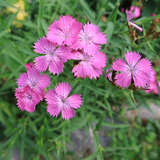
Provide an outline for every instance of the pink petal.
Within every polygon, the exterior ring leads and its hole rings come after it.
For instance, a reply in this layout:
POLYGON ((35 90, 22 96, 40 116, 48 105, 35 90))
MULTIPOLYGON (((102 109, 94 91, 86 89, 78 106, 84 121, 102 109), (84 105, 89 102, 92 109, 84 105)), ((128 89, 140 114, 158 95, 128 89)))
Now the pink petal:
POLYGON ((82 100, 81 95, 75 94, 73 95, 71 95, 71 96, 67 98, 67 102, 71 108, 73 108, 77 109, 81 106, 82 102, 82 100))
POLYGON ((23 73, 21 74, 20 75, 20 76, 17 81, 18 87, 25 87, 27 84, 28 77, 27 73, 23 73))
POLYGON ((35 60, 34 59, 36 69, 40 71, 41 72, 46 71, 48 67, 49 63, 49 61, 47 61, 46 56, 38 56, 40 57, 36 57, 35 60))
POLYGON ((134 27, 141 32, 143 31, 143 29, 134 23, 130 21, 128 23, 134 27))
POLYGON ((115 82, 118 86, 126 88, 128 88, 131 83, 131 73, 127 72, 129 73, 126 72, 122 72, 124 73, 117 74, 115 77, 115 82))
POLYGON ((133 77, 134 83, 136 87, 141 87, 145 88, 147 84, 148 85, 150 81, 150 74, 152 70, 151 63, 149 60, 143 58, 143 59, 140 60, 135 67, 135 69, 133 73, 133 77))
POLYGON ((59 74, 63 71, 64 65, 63 61, 57 57, 56 57, 50 62, 49 66, 49 70, 53 75, 58 74, 59 74))
POLYGON ((114 69, 110 68, 106 70, 106 72, 105 77, 108 79, 110 79, 108 80, 112 82, 114 80, 112 78, 113 70, 114 69))
POLYGON ((49 90, 45 96, 45 98, 48 104, 51 105, 56 105, 57 104, 56 99, 56 94, 55 90, 51 89, 52 90, 49 90))
POLYGON ((128 52, 125 54, 125 58, 130 67, 134 67, 141 57, 140 54, 139 54, 135 52, 128 52))
POLYGON ((75 113, 73 109, 69 107, 64 107, 62 110, 62 118, 66 120, 67 120, 75 116, 75 113))
POLYGON ((39 78, 38 86, 41 88, 47 88, 50 84, 50 79, 48 75, 43 74, 41 75, 40 76, 40 80, 39 78))
POLYGON ((104 53, 100 52, 97 52, 93 57, 92 59, 91 57, 91 61, 92 65, 94 65, 96 68, 101 69, 99 68, 104 68, 106 65, 107 57, 104 53))
POLYGON ((50 115, 54 117, 57 117, 59 114, 61 110, 60 109, 57 105, 51 104, 50 103, 47 107, 47 113, 48 111, 50 115))
POLYGON ((113 70, 118 71, 126 71, 127 70, 129 66, 127 65, 123 59, 119 59, 117 60, 114 62, 113 62, 112 66, 113 70))
POLYGON ((49 52, 54 50, 56 47, 56 45, 55 44, 50 42, 51 41, 48 41, 46 37, 44 37, 40 39, 34 44, 33 48, 34 46, 34 51, 41 54, 45 54, 49 52))
POLYGON ((62 82, 57 85, 55 90, 58 95, 64 97, 62 98, 66 98, 69 94, 71 90, 71 86, 66 82, 62 82))
POLYGON ((72 70, 72 72, 75 74, 73 75, 80 78, 84 78, 88 76, 91 80, 93 78, 95 79, 101 75, 103 71, 103 68, 97 69, 99 68, 96 68, 90 64, 86 62, 82 62, 84 61, 81 62, 75 66, 74 67, 72 70))

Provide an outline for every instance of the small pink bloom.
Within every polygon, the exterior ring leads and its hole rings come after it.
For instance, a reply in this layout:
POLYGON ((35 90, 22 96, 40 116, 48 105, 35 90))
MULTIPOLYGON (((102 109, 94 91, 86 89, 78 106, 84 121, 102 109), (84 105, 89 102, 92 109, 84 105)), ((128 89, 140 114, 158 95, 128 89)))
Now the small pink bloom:
POLYGON ((41 73, 37 70, 36 70, 34 66, 30 64, 26 64, 27 73, 22 73, 18 79, 17 82, 19 88, 23 88, 27 86, 28 86, 35 92, 39 95, 39 99, 42 100, 44 96, 44 88, 48 87, 50 84, 50 79, 47 75, 43 74, 39 74, 41 73))
POLYGON ((129 11, 131 11, 133 13, 134 17, 135 18, 136 18, 140 17, 141 13, 141 11, 140 7, 132 6, 131 6, 129 11))
POLYGON ((105 76, 108 80, 112 82, 113 81, 112 77, 113 73, 113 69, 111 68, 110 68, 106 70, 106 72, 105 76))
POLYGON ((43 37, 35 43, 34 47, 34 51, 41 54, 44 54, 44 56, 36 57, 34 61, 35 63, 36 68, 40 71, 46 71, 49 66, 49 71, 54 74, 59 74, 63 71, 64 65, 64 64, 68 59, 70 53, 70 49, 68 47, 62 46, 59 47, 55 44, 49 41, 44 37, 43 37))
POLYGON ((127 52, 125 55, 126 63, 123 59, 119 59, 114 62, 112 66, 113 70, 118 71, 122 72, 121 73, 117 73, 115 77, 115 82, 118 86, 126 88, 131 84, 131 81, 133 78, 134 84, 137 87, 139 87, 145 88, 149 85, 150 81, 150 73, 152 70, 151 62, 148 60, 144 58, 141 59, 141 55, 135 52, 127 52))
POLYGON ((152 16, 156 16, 156 14, 154 13, 152 13, 152 16))
POLYGON ((156 79, 156 73, 153 69, 150 73, 150 82, 148 88, 144 91, 147 93, 153 92, 154 94, 158 94, 158 89, 156 79))
POLYGON ((71 86, 67 83, 63 82, 57 85, 55 90, 52 89, 48 91, 48 92, 45 97, 48 104, 47 109, 50 115, 54 117, 55 116, 57 117, 60 113, 61 111, 62 115, 62 118, 67 120, 75 116, 75 114, 74 109, 78 109, 81 106, 82 102, 81 95, 77 94, 76 94, 69 96, 68 96, 71 90, 71 86))
POLYGON ((57 22, 56 20, 50 25, 49 30, 49 32, 47 34, 47 39, 51 41, 52 42, 57 43, 59 45, 65 44, 69 46, 70 46, 74 43, 77 38, 78 34, 80 31, 82 27, 81 23, 77 22, 75 19, 70 16, 62 16, 57 22))
POLYGON ((28 86, 27 86, 23 88, 16 88, 15 95, 17 99, 17 104, 20 110, 22 111, 26 110, 26 111, 31 113, 34 112, 35 108, 36 105, 40 102, 39 95, 35 92, 28 86))
POLYGON ((107 59, 105 54, 101 52, 98 52, 92 55, 88 55, 87 53, 75 52, 72 58, 72 59, 81 61, 76 65, 74 67, 72 70, 72 72, 75 74, 73 75, 80 78, 84 78, 88 76, 91 80, 93 78, 95 79, 101 75, 105 66, 106 66, 106 59, 107 59))
POLYGON ((131 20, 134 18, 136 18, 140 16, 140 8, 138 7, 131 6, 130 10, 126 10, 127 19, 129 24, 137 29, 141 32, 143 31, 142 28, 137 25, 133 22, 131 20))
POLYGON ((106 42, 106 38, 105 34, 99 31, 99 27, 94 24, 89 24, 89 23, 84 25, 83 30, 81 30, 79 34, 76 42, 73 46, 74 49, 83 49, 84 51, 85 52, 89 54, 93 54, 97 52, 98 52, 99 49, 101 44, 105 44, 106 42))

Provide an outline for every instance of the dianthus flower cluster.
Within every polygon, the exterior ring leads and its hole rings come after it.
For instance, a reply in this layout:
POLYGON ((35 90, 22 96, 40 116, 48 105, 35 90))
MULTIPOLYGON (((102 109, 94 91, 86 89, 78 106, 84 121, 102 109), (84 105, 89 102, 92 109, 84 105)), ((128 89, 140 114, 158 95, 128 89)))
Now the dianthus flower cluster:
MULTIPOLYGON (((97 79, 103 72, 107 59, 106 55, 100 51, 102 45, 106 43, 106 37, 104 33, 100 31, 98 27, 94 24, 88 23, 83 25, 70 16, 62 16, 59 20, 55 20, 49 27, 48 32, 45 36, 39 39, 34 45, 34 51, 40 55, 34 59, 34 64, 32 63, 26 64, 26 68, 27 72, 21 74, 17 81, 18 88, 16 88, 15 95, 17 100, 17 104, 20 110, 24 110, 28 112, 33 112, 37 104, 44 99, 46 100, 47 104, 47 111, 51 116, 56 117, 61 113, 62 114, 62 118, 67 120, 75 116, 75 112, 74 109, 78 109, 82 104, 82 99, 80 94, 76 94, 70 95, 71 87, 68 82, 62 82, 56 85, 55 89, 49 89, 47 93, 46 91, 50 84, 50 79, 48 75, 40 72, 48 71, 54 75, 58 75, 63 72, 64 64, 68 61, 73 60, 79 62, 73 67, 72 71, 75 77, 82 78, 97 79)), ((106 77, 114 84, 122 88, 127 88, 132 85, 133 86, 144 89, 146 93, 152 92, 158 95, 158 90, 156 78, 156 74, 152 67, 151 62, 147 59, 142 57, 139 53, 133 52, 127 52, 125 55, 125 60, 120 58, 113 62, 112 67, 106 70, 106 77)), ((126 10, 128 21, 131 25, 132 23, 130 20, 134 17, 140 16, 136 14, 136 8, 131 8, 130 11, 126 10)), ((160 81, 159 80, 158 85, 160 85, 160 81)))
POLYGON ((105 54, 100 51, 101 45, 106 43, 106 37, 104 33, 100 32, 98 27, 94 24, 88 23, 82 26, 82 24, 70 16, 62 16, 59 20, 55 20, 49 27, 48 32, 45 36, 39 39, 34 45, 34 51, 41 55, 34 59, 34 64, 30 65, 27 64, 27 73, 22 73, 18 80, 18 87, 15 93, 17 100, 18 107, 23 111, 34 112, 36 104, 45 98, 48 104, 47 110, 51 116, 58 116, 59 113, 62 112, 62 119, 68 119, 72 118, 75 114, 74 109, 79 108, 82 103, 81 95, 76 94, 68 97, 71 87, 68 83, 64 82, 57 85, 55 90, 53 89, 49 90, 46 94, 43 89, 47 88, 50 84, 50 79, 47 75, 39 73, 49 70, 53 75, 58 75, 63 72, 64 67, 64 63, 70 60, 75 60, 79 63, 73 67, 72 71, 75 77, 82 78, 90 77, 90 79, 94 78, 95 79, 101 75, 106 64, 107 59, 105 54))

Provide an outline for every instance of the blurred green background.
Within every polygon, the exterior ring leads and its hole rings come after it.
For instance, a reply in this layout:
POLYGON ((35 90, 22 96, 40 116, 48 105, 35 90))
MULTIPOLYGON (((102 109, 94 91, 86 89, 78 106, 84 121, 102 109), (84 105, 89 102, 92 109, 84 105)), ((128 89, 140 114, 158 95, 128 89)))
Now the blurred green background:
POLYGON ((72 92, 82 94, 83 100, 83 104, 81 108, 76 111, 76 117, 68 121, 62 120, 61 116, 54 118, 50 117, 46 110, 46 103, 42 102, 38 105, 34 113, 21 112, 16 105, 14 94, 17 79, 22 72, 25 72, 25 64, 32 61, 38 55, 33 52, 33 43, 46 34, 48 30, 48 26, 56 19, 63 15, 70 15, 83 23, 91 22, 98 25, 101 31, 107 34, 107 44, 102 47, 102 51, 107 55, 108 59, 106 68, 110 67, 112 63, 116 58, 123 57, 126 51, 135 51, 141 53, 151 61, 157 73, 157 79, 160 80, 160 8, 160 0, 140 0, 136 1, 124 0, 23 0, 0 0, 0 160, 10 160, 16 155, 19 160, 96 160, 159 160, 160 154, 160 114, 158 106, 160 106, 160 95, 147 94, 142 90, 121 89, 113 85, 104 77, 105 73, 97 80, 81 79, 74 78, 72 71, 73 61, 66 62, 64 72, 58 76, 54 76, 48 73, 52 80, 50 88, 54 87, 59 82, 69 82, 73 88, 72 92), (120 12, 121 8, 128 8, 132 5, 141 7, 141 17, 133 21, 144 28, 142 33, 137 31, 136 39, 132 40, 127 24, 125 13, 120 12), (152 32, 148 35, 149 28, 153 27, 153 23, 155 26, 152 32), (142 112, 145 107, 148 112, 142 112), (150 107, 154 104, 157 108, 150 107), (152 16, 153 12, 157 16, 152 16))

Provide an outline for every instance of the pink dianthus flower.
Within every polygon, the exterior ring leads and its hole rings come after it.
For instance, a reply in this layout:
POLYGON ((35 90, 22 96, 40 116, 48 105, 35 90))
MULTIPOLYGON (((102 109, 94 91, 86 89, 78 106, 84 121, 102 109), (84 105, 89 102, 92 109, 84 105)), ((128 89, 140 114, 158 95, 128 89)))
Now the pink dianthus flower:
POLYGON ((40 100, 42 100, 44 97, 44 88, 47 88, 50 84, 50 77, 49 79, 48 75, 44 74, 40 74, 40 72, 32 65, 34 64, 28 64, 26 65, 27 73, 22 73, 18 79, 17 82, 19 88, 23 88, 27 86, 28 86, 34 91, 32 92, 36 92, 40 100))
POLYGON ((77 22, 75 19, 70 16, 62 16, 57 22, 56 20, 50 25, 49 30, 49 32, 47 34, 47 39, 51 41, 52 42, 57 43, 59 45, 65 44, 69 46, 71 46, 75 41, 76 40, 79 33, 82 27, 81 23, 77 22))
POLYGON ((80 78, 84 78, 88 76, 91 80, 93 78, 95 79, 101 75, 105 66, 106 66, 106 61, 107 59, 105 54, 101 52, 98 52, 94 54, 90 55, 84 52, 77 52, 73 53, 72 59, 81 61, 76 65, 73 67, 72 71, 76 77, 80 78))
POLYGON ((113 81, 112 77, 113 73, 113 69, 111 68, 110 68, 106 70, 106 72, 105 76, 108 80, 112 82, 113 81))
POLYGON ((17 101, 17 105, 21 111, 27 110, 26 111, 31 113, 34 112, 36 106, 40 101, 40 99, 38 93, 34 92, 29 86, 27 86, 23 88, 16 88, 15 94, 17 101))
POLYGON ((138 7, 131 6, 130 10, 126 10, 126 14, 127 18, 129 24, 137 29, 141 32, 142 32, 142 28, 137 25, 133 22, 131 20, 134 18, 136 18, 140 16, 140 8, 138 7))
POLYGON ((48 38, 43 37, 35 43, 34 47, 34 51, 41 54, 44 54, 44 56, 40 56, 35 58, 35 60, 34 60, 36 68, 40 71, 46 71, 49 66, 49 71, 54 74, 60 74, 63 70, 65 61, 66 63, 67 61, 70 53, 70 49, 68 47, 62 46, 58 46, 54 43, 53 43, 46 39, 48 38))
POLYGON ((105 44, 106 42, 106 35, 103 33, 99 31, 99 27, 94 24, 88 24, 90 23, 86 24, 85 24, 83 28, 80 32, 78 36, 77 40, 73 46, 74 49, 83 49, 84 51, 85 52, 89 54, 93 54, 97 52, 98 52, 99 49, 101 44, 105 44))
POLYGON ((119 59, 114 62, 112 66, 113 70, 118 71, 121 73, 117 73, 115 77, 115 82, 118 86, 126 88, 128 88, 131 83, 131 82, 133 78, 134 84, 136 87, 140 87, 145 88, 149 85, 150 81, 150 73, 152 70, 151 62, 148 60, 144 58, 141 59, 141 55, 135 52, 127 52, 125 55, 125 57, 126 63, 123 59, 119 59))
POLYGON ((69 96, 70 90, 71 92, 71 87, 68 83, 62 82, 57 85, 55 90, 53 89, 49 90, 45 97, 48 104, 47 109, 47 110, 51 116, 56 117, 60 114, 61 111, 62 115, 62 118, 67 120, 75 116, 75 112, 74 109, 78 109, 81 106, 82 102, 81 95, 77 94, 76 94, 69 96))

